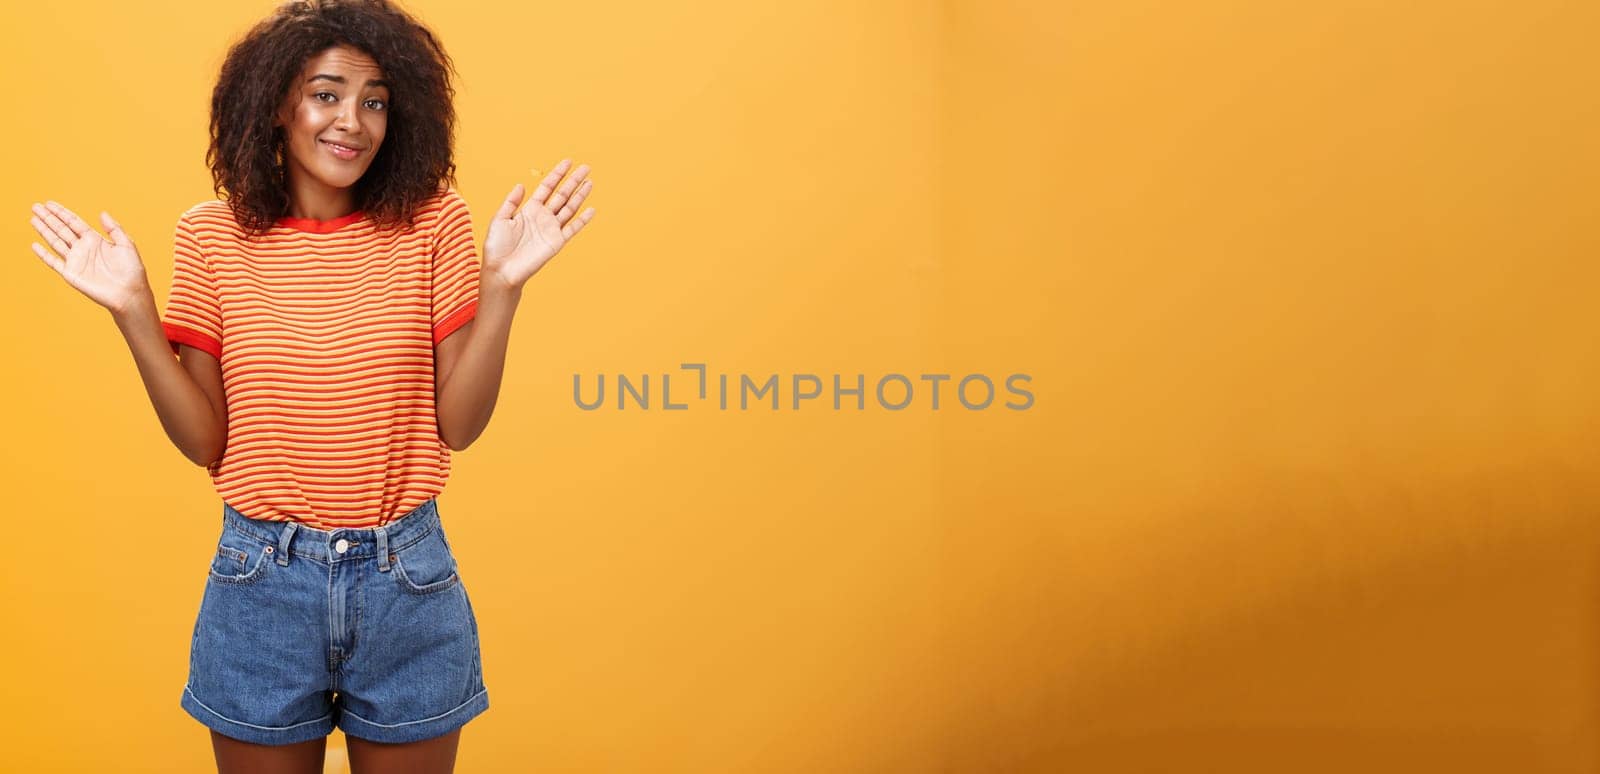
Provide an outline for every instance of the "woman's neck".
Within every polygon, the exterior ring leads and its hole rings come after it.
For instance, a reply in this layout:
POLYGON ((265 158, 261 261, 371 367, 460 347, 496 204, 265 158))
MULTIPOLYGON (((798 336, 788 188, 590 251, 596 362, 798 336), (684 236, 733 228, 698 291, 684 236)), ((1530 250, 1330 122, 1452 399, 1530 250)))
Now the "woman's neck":
POLYGON ((335 188, 327 186, 307 176, 298 175, 291 168, 288 181, 289 195, 289 217, 298 219, 321 220, 333 220, 350 214, 355 210, 353 189, 349 188, 335 188))

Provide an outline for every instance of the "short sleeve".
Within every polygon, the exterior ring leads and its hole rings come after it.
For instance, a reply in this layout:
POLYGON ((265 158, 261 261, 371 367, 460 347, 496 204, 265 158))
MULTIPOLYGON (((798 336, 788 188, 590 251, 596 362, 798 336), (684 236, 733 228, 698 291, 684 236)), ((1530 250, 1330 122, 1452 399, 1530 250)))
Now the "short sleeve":
POLYGON ((173 278, 166 311, 162 321, 162 326, 173 352, 178 353, 178 344, 189 344, 220 359, 222 348, 221 310, 216 279, 211 267, 202 254, 187 212, 178 222, 175 237, 173 278))
POLYGON ((480 269, 470 214, 465 201, 453 188, 442 194, 441 207, 431 239, 432 273, 432 305, 433 341, 436 345, 475 317, 478 302, 480 269))

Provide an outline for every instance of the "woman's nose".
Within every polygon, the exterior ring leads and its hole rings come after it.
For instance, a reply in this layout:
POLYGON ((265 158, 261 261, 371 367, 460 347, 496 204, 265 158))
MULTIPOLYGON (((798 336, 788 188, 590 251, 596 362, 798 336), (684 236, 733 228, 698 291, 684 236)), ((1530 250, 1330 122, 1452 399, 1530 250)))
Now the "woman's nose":
POLYGON ((354 130, 357 126, 357 110, 355 105, 343 104, 336 115, 335 124, 336 127, 354 130))

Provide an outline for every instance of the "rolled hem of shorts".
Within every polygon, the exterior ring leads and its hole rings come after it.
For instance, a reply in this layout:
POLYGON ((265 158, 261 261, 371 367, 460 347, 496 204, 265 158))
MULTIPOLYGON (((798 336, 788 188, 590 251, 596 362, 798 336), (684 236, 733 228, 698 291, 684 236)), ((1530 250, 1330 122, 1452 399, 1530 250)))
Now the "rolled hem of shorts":
POLYGON ((384 743, 406 743, 432 738, 455 730, 488 708, 487 690, 484 689, 460 705, 440 715, 429 718, 397 724, 379 724, 365 719, 346 709, 340 715, 338 725, 346 735, 369 741, 384 743))
POLYGON ((186 685, 179 705, 203 725, 228 737, 251 743, 269 745, 284 745, 298 743, 328 736, 334 727, 332 714, 310 721, 283 727, 270 727, 244 723, 226 717, 214 711, 197 699, 186 685))

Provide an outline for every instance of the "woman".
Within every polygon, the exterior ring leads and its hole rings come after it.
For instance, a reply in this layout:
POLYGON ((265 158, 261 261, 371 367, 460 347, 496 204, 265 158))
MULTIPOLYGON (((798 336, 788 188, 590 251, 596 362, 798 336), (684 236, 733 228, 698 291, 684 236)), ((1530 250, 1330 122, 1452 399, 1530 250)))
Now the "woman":
POLYGON ((196 622, 182 707, 210 729, 219 770, 320 772, 327 733, 344 728, 354 771, 451 771, 462 725, 488 708, 475 619, 435 502, 450 471, 450 451, 464 449, 483 431, 496 402, 512 319, 524 284, 593 218, 593 208, 577 213, 592 187, 587 168, 562 161, 527 198, 519 183, 504 200, 489 227, 479 264, 467 207, 454 190, 452 62, 429 30, 385 0, 309 0, 284 4, 231 48, 212 96, 209 162, 220 199, 199 203, 178 221, 172 290, 165 316, 159 316, 135 242, 108 213, 100 213, 105 236, 57 202, 34 206, 35 253, 73 287, 108 309, 125 337, 164 429, 186 457, 206 467, 223 502, 223 526, 196 622))

